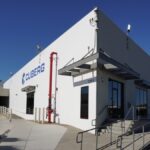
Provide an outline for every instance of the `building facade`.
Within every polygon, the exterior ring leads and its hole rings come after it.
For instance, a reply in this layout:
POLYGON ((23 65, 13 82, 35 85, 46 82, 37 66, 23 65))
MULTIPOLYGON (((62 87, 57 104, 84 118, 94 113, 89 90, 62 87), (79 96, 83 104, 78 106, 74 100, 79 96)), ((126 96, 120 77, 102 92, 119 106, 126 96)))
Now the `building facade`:
POLYGON ((97 126, 98 126, 109 117, 118 119, 123 118, 128 111, 133 106, 135 106, 135 116, 148 117, 149 112, 150 86, 150 72, 148 68, 150 65, 150 57, 129 37, 123 32, 102 12, 96 8, 95 8, 56 40, 36 56, 9 79, 5 82, 4 87, 9 89, 9 106, 15 114, 27 119, 34 119, 34 108, 38 107, 40 108, 49 107, 49 102, 51 102, 51 110, 57 110, 52 112, 51 116, 53 120, 62 124, 68 124, 83 129, 91 128, 93 120, 97 126), (52 54, 56 53, 52 59, 52 54))

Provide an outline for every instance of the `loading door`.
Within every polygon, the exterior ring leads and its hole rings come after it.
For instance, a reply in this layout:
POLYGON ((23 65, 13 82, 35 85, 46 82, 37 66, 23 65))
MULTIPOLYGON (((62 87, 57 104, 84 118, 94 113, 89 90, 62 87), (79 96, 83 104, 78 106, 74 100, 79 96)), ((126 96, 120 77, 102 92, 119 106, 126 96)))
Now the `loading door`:
POLYGON ((30 92, 32 93, 27 93, 27 101, 26 114, 33 114, 34 104, 34 92, 30 92))

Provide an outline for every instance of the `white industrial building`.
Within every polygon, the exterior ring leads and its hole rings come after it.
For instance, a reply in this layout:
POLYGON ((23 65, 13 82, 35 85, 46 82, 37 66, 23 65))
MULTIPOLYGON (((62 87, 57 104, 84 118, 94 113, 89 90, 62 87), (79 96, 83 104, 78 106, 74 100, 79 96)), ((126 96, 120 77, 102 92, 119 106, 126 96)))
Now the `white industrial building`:
POLYGON ((46 108, 48 107, 54 111, 50 115, 50 121, 58 123, 71 125, 83 129, 91 128, 91 121, 95 119, 97 127, 105 120, 111 116, 111 117, 120 119, 124 117, 132 105, 136 107, 136 116, 144 117, 148 117, 150 102, 150 72, 149 68, 150 64, 150 56, 132 40, 127 34, 123 32, 106 16, 101 11, 96 8, 83 18, 35 57, 4 83, 4 88, 9 89, 9 107, 12 108, 13 113, 26 119, 32 120, 35 116, 34 108, 46 108))

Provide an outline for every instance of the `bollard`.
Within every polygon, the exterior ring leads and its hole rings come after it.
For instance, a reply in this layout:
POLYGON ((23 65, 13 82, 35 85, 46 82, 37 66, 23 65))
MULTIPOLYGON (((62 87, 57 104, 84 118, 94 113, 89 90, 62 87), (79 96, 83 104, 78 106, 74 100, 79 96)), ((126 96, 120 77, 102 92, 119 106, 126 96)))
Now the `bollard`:
POLYGON ((39 108, 39 116, 38 121, 40 124, 41 112, 41 108, 39 108))
POLYGON ((12 119, 12 109, 10 107, 9 112, 9 120, 11 123, 12 119))
POLYGON ((35 116, 34 120, 36 123, 37 117, 37 108, 35 108, 34 111, 34 116, 35 116))
POLYGON ((6 115, 6 108, 4 106, 4 115, 6 115))
POLYGON ((4 116, 4 106, 2 106, 2 113, 4 116))
POLYGON ((6 116, 8 119, 8 108, 6 108, 6 116))
POLYGON ((42 125, 44 122, 45 110, 45 108, 41 109, 43 110, 42 115, 42 125))
POLYGON ((11 109, 7 108, 7 116, 9 119, 10 115, 10 110, 11 109))

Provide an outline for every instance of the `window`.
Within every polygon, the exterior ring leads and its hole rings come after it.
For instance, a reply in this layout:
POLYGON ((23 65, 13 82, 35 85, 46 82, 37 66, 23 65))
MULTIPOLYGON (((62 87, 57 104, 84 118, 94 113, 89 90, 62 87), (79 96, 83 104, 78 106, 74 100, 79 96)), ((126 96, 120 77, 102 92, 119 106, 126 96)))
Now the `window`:
POLYGON ((84 119, 88 119, 88 103, 89 91, 89 87, 87 86, 85 87, 81 87, 81 105, 80 114, 80 118, 84 119))
POLYGON ((147 90, 142 88, 136 88, 136 111, 137 115, 146 115, 147 113, 147 90))
POLYGON ((33 114, 34 104, 34 92, 30 92, 32 93, 27 93, 27 101, 26 110, 26 114, 33 114))

